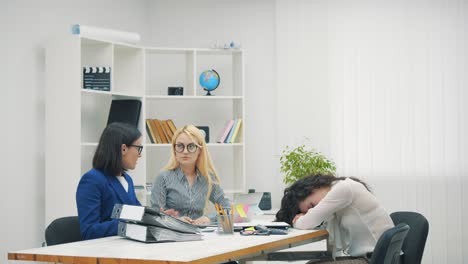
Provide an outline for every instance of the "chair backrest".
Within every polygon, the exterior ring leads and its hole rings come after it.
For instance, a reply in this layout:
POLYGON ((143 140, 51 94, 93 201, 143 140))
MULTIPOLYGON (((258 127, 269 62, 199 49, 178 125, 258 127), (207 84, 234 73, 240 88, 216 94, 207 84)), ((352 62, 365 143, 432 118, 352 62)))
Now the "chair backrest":
POLYGON ((402 223, 394 227, 389 229, 383 233, 377 242, 369 262, 371 264, 399 264, 401 251, 404 240, 410 228, 407 224, 402 223))
POLYGON ((395 225, 402 223, 406 223, 410 226, 410 230, 407 235, 402 247, 403 254, 401 264, 419 264, 421 263, 424 250, 429 228, 429 224, 426 218, 422 215, 418 213, 414 212, 395 212, 390 215, 395 225))
POLYGON ((48 246, 79 241, 81 240, 80 228, 78 216, 70 216, 68 217, 64 217, 56 219, 49 224, 45 231, 45 239, 48 246))

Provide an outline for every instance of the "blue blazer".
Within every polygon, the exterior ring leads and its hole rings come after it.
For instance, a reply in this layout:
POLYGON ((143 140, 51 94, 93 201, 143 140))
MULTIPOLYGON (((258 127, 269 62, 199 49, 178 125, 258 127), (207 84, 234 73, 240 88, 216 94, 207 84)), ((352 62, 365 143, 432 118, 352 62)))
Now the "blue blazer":
POLYGON ((92 169, 81 177, 80 181, 77 188, 76 197, 81 236, 83 240, 98 238, 117 235, 118 227, 118 220, 110 218, 115 203, 133 205, 141 205, 136 196, 133 182, 129 175, 124 172, 124 176, 128 184, 128 194, 117 177, 105 174, 101 171, 96 169, 92 169))

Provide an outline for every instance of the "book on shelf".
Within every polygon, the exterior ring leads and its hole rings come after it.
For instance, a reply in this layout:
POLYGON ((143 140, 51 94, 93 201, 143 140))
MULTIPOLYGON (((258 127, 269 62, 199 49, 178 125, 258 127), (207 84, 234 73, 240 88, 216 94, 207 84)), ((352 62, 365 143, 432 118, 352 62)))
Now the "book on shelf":
POLYGON ((173 121, 171 120, 173 119, 168 119, 167 122, 173 134, 176 134, 174 133, 178 130, 177 129, 173 121))
POLYGON ((219 143, 224 143, 224 142, 230 131, 234 123, 234 120, 232 119, 227 121, 223 129, 222 129, 217 141, 219 143))
POLYGON ((151 139, 152 143, 159 144, 166 144, 171 143, 172 138, 177 129, 174 123, 171 119, 166 120, 152 119, 147 119, 146 122, 147 129, 148 135, 151 139))
POLYGON ((234 119, 233 125, 232 126, 224 142, 225 143, 231 143, 231 140, 235 129, 239 121, 239 119, 234 119))
POLYGON ((199 233, 199 228, 195 225, 188 223, 150 207, 142 206, 125 205, 121 204, 115 204, 110 218, 117 219, 122 221, 166 228, 180 232, 194 234, 199 233))
POLYGON ((147 243, 168 242, 191 241, 202 240, 202 235, 199 233, 185 233, 179 232, 169 229, 160 227, 137 224, 126 222, 120 222, 118 226, 118 234, 119 236, 147 243))
POLYGON ((240 118, 239 117, 236 121, 235 128, 233 125, 233 128, 232 128, 234 132, 233 132, 232 136, 229 141, 229 143, 235 143, 237 136, 239 132, 240 128, 242 124, 242 119, 240 118))
POLYGON ((149 120, 149 124, 153 133, 154 139, 154 143, 159 144, 164 143, 159 135, 158 130, 156 125, 156 121, 153 119, 147 119, 149 120))
POLYGON ((157 119, 153 119, 153 121, 157 129, 157 132, 159 136, 161 139, 161 143, 165 144, 169 143, 169 142, 163 129, 162 123, 161 121, 157 119))
POLYGON ((134 99, 128 99, 126 100, 112 100, 108 118, 107 124, 110 124, 114 122, 119 122, 128 123, 138 128, 138 122, 140 117, 141 105, 141 101, 134 99))
POLYGON ((161 123, 164 131, 166 135, 167 140, 168 138, 168 143, 171 143, 172 141, 173 133, 168 124, 167 120, 161 120, 161 123))
POLYGON ((110 91, 111 84, 111 80, 110 76, 111 72, 111 67, 83 67, 83 89, 88 89, 104 91, 110 91))
POLYGON ((157 143, 155 139, 154 132, 153 134, 152 128, 150 122, 151 124, 151 120, 150 119, 146 119, 146 127, 147 135, 151 143, 157 143))

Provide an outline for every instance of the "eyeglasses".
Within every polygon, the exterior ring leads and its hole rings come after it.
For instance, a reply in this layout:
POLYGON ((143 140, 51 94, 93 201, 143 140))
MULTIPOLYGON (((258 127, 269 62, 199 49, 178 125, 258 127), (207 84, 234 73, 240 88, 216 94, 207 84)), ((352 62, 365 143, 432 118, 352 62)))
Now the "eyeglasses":
POLYGON ((126 146, 132 147, 136 147, 138 152, 138 154, 142 154, 141 153, 143 149, 143 146, 141 145, 135 145, 131 144, 126 146))
POLYGON ((193 153, 196 152, 199 146, 198 145, 194 143, 190 143, 186 145, 185 145, 182 143, 176 143, 178 144, 174 144, 175 150, 176 152, 180 153, 184 152, 185 148, 187 148, 187 150, 189 153, 193 153))

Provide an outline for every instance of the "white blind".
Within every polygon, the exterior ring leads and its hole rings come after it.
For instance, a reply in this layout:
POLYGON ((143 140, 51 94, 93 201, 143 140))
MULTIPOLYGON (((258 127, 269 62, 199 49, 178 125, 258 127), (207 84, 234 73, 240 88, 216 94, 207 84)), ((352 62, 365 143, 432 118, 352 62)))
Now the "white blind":
MULTIPOLYGON (((277 0, 278 24, 278 71, 287 76, 304 67, 311 73, 295 76, 309 85, 293 89, 304 98, 312 98, 320 95, 329 107, 324 113, 321 105, 312 105, 305 113, 293 112, 306 122, 308 117, 319 111, 329 119, 329 123, 312 123, 307 127, 295 124, 287 120, 280 120, 279 128, 287 126, 289 131, 280 137, 280 143, 291 143, 300 136, 310 136, 336 162, 340 176, 360 176, 372 186, 377 197, 390 212, 408 210, 420 212, 428 218, 430 225, 430 232, 422 263, 468 263, 468 216, 468 154, 468 19, 468 2, 460 0, 406 1, 294 1, 294 6, 288 1, 277 0), (302 54, 291 62, 291 55, 281 48, 293 45, 291 33, 280 30, 292 26, 299 37, 293 41, 309 41, 309 46, 296 45, 293 54, 302 54), (310 77, 317 73, 317 68, 327 81, 318 81, 310 77), (316 130, 329 132, 328 138, 316 136, 322 134, 316 130), (317 56, 316 48, 324 46, 322 55, 317 56), (323 30, 316 30, 318 24, 323 30)), ((294 109, 293 103, 285 101, 280 90, 279 103, 280 109, 294 109)), ((287 80, 280 76, 279 84, 287 85, 287 80)))

